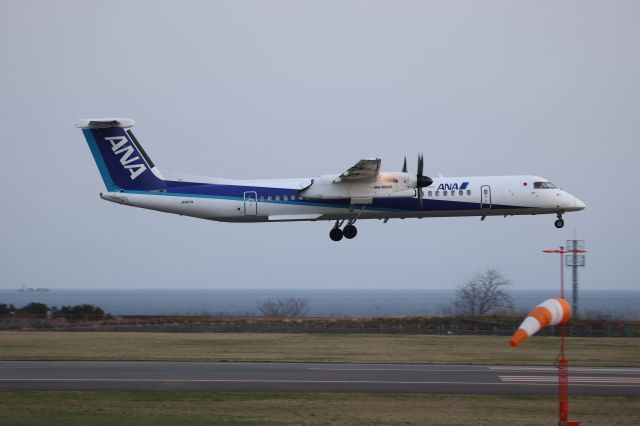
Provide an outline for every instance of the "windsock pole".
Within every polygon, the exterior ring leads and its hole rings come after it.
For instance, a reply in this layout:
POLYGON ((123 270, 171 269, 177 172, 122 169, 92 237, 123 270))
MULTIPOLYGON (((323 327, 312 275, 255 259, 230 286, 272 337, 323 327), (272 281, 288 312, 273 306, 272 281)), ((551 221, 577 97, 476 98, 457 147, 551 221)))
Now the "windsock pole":
MULTIPOLYGON (((568 361, 566 357, 566 323, 561 323, 561 346, 560 357, 558 363, 559 402, 559 420, 560 426, 566 425, 568 421, 569 404, 568 377, 568 361)), ((561 298, 564 298, 564 258, 565 252, 564 247, 560 246, 560 277, 561 283, 560 290, 561 298)))
MULTIPOLYGON (((561 349, 558 364, 558 372, 559 426, 578 425, 578 422, 569 422, 568 417, 569 408, 568 405, 568 362, 565 351, 566 329, 564 321, 561 325, 561 349)), ((560 254, 560 297, 564 299, 564 254, 568 252, 561 245, 559 250, 544 250, 545 253, 556 253, 560 254)))

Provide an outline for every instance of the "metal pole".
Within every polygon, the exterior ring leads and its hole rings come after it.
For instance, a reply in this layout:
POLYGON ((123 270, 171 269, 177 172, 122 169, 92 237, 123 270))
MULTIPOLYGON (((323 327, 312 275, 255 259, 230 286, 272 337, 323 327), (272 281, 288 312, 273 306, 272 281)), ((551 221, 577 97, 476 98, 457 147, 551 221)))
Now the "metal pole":
POLYGON ((567 240, 567 246, 566 252, 571 253, 571 257, 565 259, 572 262, 567 262, 567 266, 572 267, 572 317, 576 318, 578 317, 579 309, 578 268, 585 266, 585 256, 581 254, 586 252, 584 249, 584 241, 575 239, 573 240, 567 240))
POLYGON ((559 250, 560 256, 560 285, 561 283, 560 290, 560 297, 564 299, 564 251, 565 251, 563 246, 560 246, 560 252, 559 250))
POLYGON ((573 310, 572 314, 574 318, 578 318, 578 263, 577 258, 578 260, 578 255, 576 250, 577 240, 574 244, 574 250, 572 254, 573 261, 572 268, 572 305, 573 310))

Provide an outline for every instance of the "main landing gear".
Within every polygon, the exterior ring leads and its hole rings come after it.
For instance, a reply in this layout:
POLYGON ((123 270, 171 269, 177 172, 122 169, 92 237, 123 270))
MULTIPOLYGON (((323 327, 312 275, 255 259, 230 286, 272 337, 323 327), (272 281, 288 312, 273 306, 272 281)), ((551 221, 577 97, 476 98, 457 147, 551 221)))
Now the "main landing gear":
POLYGON ((331 240, 336 241, 340 241, 343 237, 348 239, 352 239, 356 237, 358 231, 356 227, 353 223, 349 223, 342 229, 340 228, 345 221, 339 221, 337 220, 335 225, 331 230, 329 235, 330 235, 331 240))
POLYGON ((557 218, 558 218, 555 222, 555 227, 559 229, 564 227, 564 221, 562 217, 562 213, 557 213, 557 218))
POLYGON ((356 237, 358 231, 355 225, 355 223, 366 206, 364 206, 358 210, 357 214, 353 213, 353 206, 350 208, 351 216, 348 220, 348 224, 344 226, 344 229, 341 229, 342 225, 344 224, 345 220, 337 220, 334 226, 329 233, 331 240, 336 241, 340 241, 343 237, 348 239, 352 239, 356 237))

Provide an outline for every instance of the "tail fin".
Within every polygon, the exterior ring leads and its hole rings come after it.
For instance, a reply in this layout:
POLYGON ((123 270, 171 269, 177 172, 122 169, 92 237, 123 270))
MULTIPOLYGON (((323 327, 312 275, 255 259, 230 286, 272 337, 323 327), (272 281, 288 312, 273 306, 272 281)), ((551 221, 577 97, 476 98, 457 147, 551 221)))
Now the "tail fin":
POLYGON ((75 122, 76 127, 81 128, 108 191, 131 190, 157 190, 166 189, 166 185, 160 173, 134 136, 130 129, 134 124, 134 120, 119 118, 117 119, 80 119, 75 122))

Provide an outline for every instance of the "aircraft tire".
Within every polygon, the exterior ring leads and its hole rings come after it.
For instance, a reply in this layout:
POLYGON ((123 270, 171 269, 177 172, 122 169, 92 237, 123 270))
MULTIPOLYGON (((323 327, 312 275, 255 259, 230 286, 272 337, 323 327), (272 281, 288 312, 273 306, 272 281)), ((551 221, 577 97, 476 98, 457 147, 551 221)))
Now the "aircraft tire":
POLYGON ((348 239, 352 239, 356 237, 357 233, 357 229, 353 224, 349 224, 344 227, 344 232, 343 230, 344 237, 348 239))
POLYGON ((330 232, 330 236, 331 240, 336 241, 340 241, 343 237, 343 232, 340 228, 336 227, 334 227, 330 232))
POLYGON ((559 229, 564 227, 564 221, 563 219, 559 219, 555 221, 555 227, 559 229))

